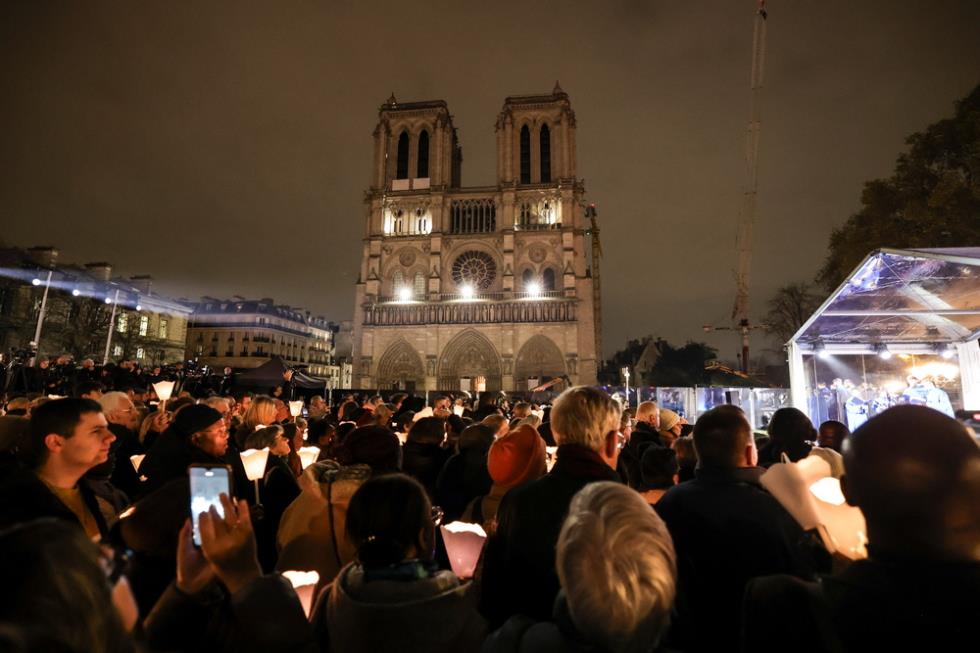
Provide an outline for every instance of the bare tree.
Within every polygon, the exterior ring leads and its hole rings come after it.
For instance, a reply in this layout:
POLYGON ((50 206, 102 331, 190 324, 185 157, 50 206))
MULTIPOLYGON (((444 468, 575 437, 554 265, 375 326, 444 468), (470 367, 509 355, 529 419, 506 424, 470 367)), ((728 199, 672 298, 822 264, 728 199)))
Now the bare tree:
POLYGON ((765 320, 769 327, 771 333, 784 343, 790 339, 819 306, 822 300, 821 296, 817 294, 809 283, 799 282, 786 285, 778 289, 768 302, 768 313, 765 320))

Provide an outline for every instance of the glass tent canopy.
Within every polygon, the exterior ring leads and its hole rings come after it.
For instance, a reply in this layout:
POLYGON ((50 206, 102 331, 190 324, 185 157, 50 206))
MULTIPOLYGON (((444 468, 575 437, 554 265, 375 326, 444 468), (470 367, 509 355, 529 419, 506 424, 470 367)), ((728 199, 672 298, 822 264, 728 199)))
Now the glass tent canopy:
POLYGON ((977 340, 980 335, 980 247, 970 248, 924 249, 908 250, 882 249, 870 253, 787 343, 794 405, 805 410, 809 381, 803 367, 803 354, 871 354, 886 351, 896 354, 934 354, 953 348, 958 353, 965 408, 980 408, 980 351, 977 340))

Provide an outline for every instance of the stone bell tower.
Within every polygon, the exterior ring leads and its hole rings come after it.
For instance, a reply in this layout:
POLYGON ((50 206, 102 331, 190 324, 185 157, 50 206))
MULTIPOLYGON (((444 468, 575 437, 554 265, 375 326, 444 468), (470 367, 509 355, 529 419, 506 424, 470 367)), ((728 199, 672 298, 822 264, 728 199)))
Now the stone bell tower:
POLYGON ((365 194, 366 226, 355 308, 354 333, 354 385, 363 388, 460 391, 522 391, 559 376, 571 383, 595 383, 596 368, 596 321, 591 259, 588 255, 582 182, 575 177, 575 117, 567 94, 557 84, 551 94, 507 97, 496 121, 497 180, 494 186, 461 187, 461 153, 451 115, 444 101, 400 103, 392 96, 381 106, 374 136, 374 169, 371 186, 365 194))

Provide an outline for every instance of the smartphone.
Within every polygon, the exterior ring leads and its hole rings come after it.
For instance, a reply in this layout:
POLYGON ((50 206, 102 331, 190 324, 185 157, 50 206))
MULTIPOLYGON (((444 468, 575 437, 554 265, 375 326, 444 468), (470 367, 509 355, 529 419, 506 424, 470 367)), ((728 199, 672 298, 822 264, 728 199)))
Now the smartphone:
POLYGON ((188 469, 190 488, 190 509, 192 522, 193 542, 199 548, 201 544, 199 524, 199 514, 208 511, 211 506, 215 507, 220 516, 224 516, 223 507, 219 499, 221 492, 231 497, 231 466, 225 465, 192 464, 188 469))

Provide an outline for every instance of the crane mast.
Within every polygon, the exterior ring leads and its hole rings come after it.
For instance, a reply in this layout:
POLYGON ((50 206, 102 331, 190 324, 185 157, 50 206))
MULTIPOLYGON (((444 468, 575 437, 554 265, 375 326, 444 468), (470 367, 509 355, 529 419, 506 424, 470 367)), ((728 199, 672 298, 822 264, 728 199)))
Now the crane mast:
POLYGON ((735 273, 736 295, 732 313, 734 328, 740 331, 742 342, 741 367, 743 372, 749 372, 749 350, 751 325, 749 317, 749 290, 751 270, 753 229, 755 220, 758 180, 758 158, 761 127, 761 92, 764 82, 764 69, 766 50, 767 13, 764 0, 760 0, 754 20, 751 84, 750 117, 746 135, 745 168, 746 179, 738 221, 736 239, 737 267, 735 273))

